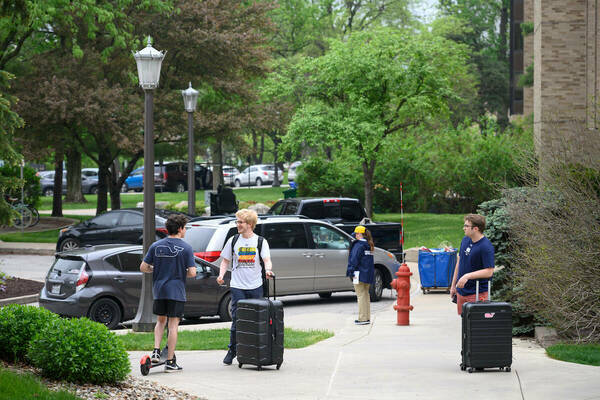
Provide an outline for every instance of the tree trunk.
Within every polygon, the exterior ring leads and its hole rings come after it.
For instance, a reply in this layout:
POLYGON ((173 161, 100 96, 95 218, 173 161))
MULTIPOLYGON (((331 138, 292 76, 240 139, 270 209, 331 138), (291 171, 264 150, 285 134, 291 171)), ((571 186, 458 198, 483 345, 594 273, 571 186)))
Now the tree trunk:
POLYGON ((264 139, 265 135, 263 132, 261 135, 260 151, 259 156, 259 160, 258 164, 262 164, 263 163, 264 151, 264 144, 265 140, 264 139))
POLYGON ((277 132, 273 132, 273 136, 271 136, 271 138, 274 144, 274 153, 273 151, 274 158, 275 172, 274 177, 274 181, 272 185, 274 187, 279 187, 281 186, 281 182, 283 179, 283 169, 279 166, 277 162, 278 158, 278 148, 279 144, 282 140, 277 137, 277 132), (280 169, 282 172, 282 178, 280 181, 279 177, 279 173, 280 169))
POLYGON ((210 144, 213 166, 212 172, 213 180, 212 178, 213 185, 212 189, 217 190, 218 186, 223 184, 223 177, 222 168, 223 164, 222 149, 222 140, 218 139, 216 144, 210 144))
POLYGON ((112 160, 108 159, 110 158, 106 153, 101 151, 98 155, 99 164, 98 183, 98 190, 97 205, 96 214, 98 215, 107 211, 107 194, 108 188, 107 186, 109 174, 110 174, 109 169, 112 160))
POLYGON ((252 134, 252 152, 250 157, 249 158, 249 165, 256 164, 258 164, 258 153, 259 155, 258 146, 258 141, 256 132, 253 129, 252 134))
POLYGON ((119 164, 117 159, 112 161, 112 166, 109 171, 108 182, 108 188, 110 195, 111 206, 111 210, 120 209, 121 207, 120 195, 121 191, 121 184, 119 184, 120 172, 119 164))
POLYGON ((367 218, 372 218, 373 212, 373 202, 374 196, 373 183, 373 179, 375 168, 376 162, 375 160, 371 160, 367 162, 363 161, 362 165, 363 167, 364 184, 365 200, 365 207, 367 214, 367 218))
POLYGON ((65 202, 85 203, 87 201, 84 196, 82 190, 81 165, 81 152, 75 148, 71 147, 66 150, 67 162, 67 193, 65 198, 65 202))
POLYGON ((64 150, 60 147, 55 149, 55 169, 54 184, 53 191, 54 189, 52 211, 51 217, 63 217, 62 208, 62 180, 63 172, 64 150))

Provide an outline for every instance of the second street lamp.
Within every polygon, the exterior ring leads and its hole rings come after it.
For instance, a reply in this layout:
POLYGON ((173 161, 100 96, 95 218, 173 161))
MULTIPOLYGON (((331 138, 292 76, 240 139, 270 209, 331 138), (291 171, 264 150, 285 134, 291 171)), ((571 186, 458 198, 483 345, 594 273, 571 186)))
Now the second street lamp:
POLYGON ((197 101, 199 92, 192 88, 191 82, 189 82, 189 86, 187 90, 182 90, 182 94, 184 102, 184 107, 188 114, 188 213, 191 215, 195 215, 195 161, 194 146, 193 123, 193 114, 196 109, 197 101))
MULTIPOLYGON (((154 148, 153 125, 153 89, 158 87, 162 62, 166 53, 154 49, 151 45, 151 38, 148 36, 147 47, 140 51, 134 53, 138 71, 139 83, 145 94, 144 147, 144 161, 143 198, 144 210, 143 233, 143 250, 144 256, 155 239, 155 203, 154 180, 154 148)), ((144 332, 149 332, 153 330, 154 326, 152 310, 152 274, 143 274, 141 295, 136 316, 133 321, 132 327, 133 331, 144 332)))

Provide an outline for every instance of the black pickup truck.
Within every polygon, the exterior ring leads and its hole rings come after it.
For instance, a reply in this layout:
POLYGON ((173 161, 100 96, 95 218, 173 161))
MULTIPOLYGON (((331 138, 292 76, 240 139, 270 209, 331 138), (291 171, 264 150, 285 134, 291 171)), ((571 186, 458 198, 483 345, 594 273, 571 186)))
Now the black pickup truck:
POLYGON ((303 215, 309 218, 326 221, 351 234, 357 225, 364 225, 372 234, 375 246, 386 250, 392 253, 400 260, 403 252, 401 240, 402 224, 387 222, 371 222, 366 216, 366 212, 358 199, 350 198, 326 198, 289 198, 278 201, 269 210, 268 214, 277 215, 303 215))

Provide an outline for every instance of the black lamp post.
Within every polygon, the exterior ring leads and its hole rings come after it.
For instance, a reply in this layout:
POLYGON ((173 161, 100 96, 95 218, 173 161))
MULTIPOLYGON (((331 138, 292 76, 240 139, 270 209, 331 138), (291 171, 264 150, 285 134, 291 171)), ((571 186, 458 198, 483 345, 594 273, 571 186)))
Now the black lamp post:
POLYGON ((195 194, 196 190, 195 185, 195 162, 194 146, 193 123, 193 113, 196 109, 197 101, 199 92, 192 88, 191 82, 189 82, 189 88, 185 90, 182 90, 182 94, 184 102, 184 107, 188 114, 188 213, 191 215, 195 215, 195 194))
MULTIPOLYGON (((154 179, 153 105, 153 90, 158 87, 161 67, 162 62, 166 53, 154 49, 151 45, 151 38, 148 36, 147 47, 140 51, 134 53, 138 71, 139 83, 145 94, 144 146, 144 164, 143 197, 144 211, 143 234, 143 250, 145 255, 156 236, 155 227, 155 202, 154 179)), ((132 326, 133 331, 142 332, 149 332, 153 330, 154 324, 152 310, 152 274, 143 274, 141 295, 136 316, 132 326)))

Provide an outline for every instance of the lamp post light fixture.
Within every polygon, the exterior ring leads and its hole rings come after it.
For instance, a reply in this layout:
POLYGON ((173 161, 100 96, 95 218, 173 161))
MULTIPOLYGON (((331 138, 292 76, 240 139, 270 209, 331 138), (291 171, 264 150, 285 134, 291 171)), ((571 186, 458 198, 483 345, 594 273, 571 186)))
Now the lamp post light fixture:
MULTIPOLYGON (((134 53, 138 71, 139 83, 145 93, 144 126, 144 161, 143 198, 144 210, 143 233, 143 250, 144 256, 155 239, 155 202, 154 179, 154 148, 153 125, 153 89, 158 87, 162 61, 166 53, 152 48, 150 35, 148 36, 146 48, 134 53)), ((152 310, 152 274, 143 274, 141 295, 136 316, 132 325, 133 331, 142 332, 149 332, 153 330, 154 324, 152 310)))
POLYGON ((192 88, 191 82, 189 82, 189 86, 187 90, 182 90, 182 94, 185 108, 188 114, 188 213, 191 215, 195 215, 195 194, 196 190, 195 185, 195 161, 194 146, 193 123, 193 114, 196 109, 198 96, 199 92, 192 88))

